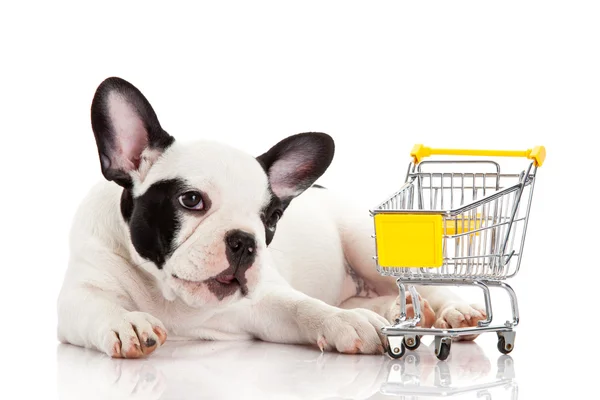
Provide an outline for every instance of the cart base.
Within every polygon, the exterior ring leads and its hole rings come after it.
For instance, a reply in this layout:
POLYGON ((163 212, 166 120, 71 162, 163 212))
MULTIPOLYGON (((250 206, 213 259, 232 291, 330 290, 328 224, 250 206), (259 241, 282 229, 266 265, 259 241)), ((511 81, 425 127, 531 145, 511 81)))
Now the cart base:
POLYGON ((386 335, 389 344, 387 352, 389 356, 395 359, 399 359, 405 354, 406 350, 416 350, 420 344, 420 337, 426 335, 431 335, 435 336, 435 353, 437 358, 442 361, 447 359, 450 354, 452 340, 463 335, 468 335, 492 332, 496 332, 498 337, 497 349, 504 354, 508 354, 514 349, 514 345, 516 333, 513 329, 505 326, 496 326, 481 328, 441 329, 402 328, 397 326, 382 328, 382 332, 386 335))
POLYGON ((400 319, 392 326, 383 327, 381 331, 387 337, 389 344, 387 352, 389 356, 396 359, 401 358, 407 350, 415 350, 420 346, 420 336, 431 335, 435 336, 435 352, 438 359, 443 360, 449 358, 452 339, 465 335, 469 335, 496 332, 498 337, 498 350, 504 354, 508 354, 514 349, 515 333, 514 328, 519 324, 519 316, 517 299, 514 291, 507 283, 496 281, 461 280, 424 280, 410 279, 403 282, 397 278, 400 295, 400 319), (483 290, 487 316, 486 320, 478 322, 478 326, 465 328, 451 329, 423 328, 417 326, 421 318, 418 296, 413 284, 428 285, 471 286, 478 287, 483 290), (493 314, 491 305, 490 286, 504 289, 510 296, 512 315, 512 321, 506 321, 504 325, 491 325, 493 314), (405 297, 406 291, 404 283, 411 284, 408 288, 415 306, 415 317, 410 319, 406 319, 406 304, 405 297))

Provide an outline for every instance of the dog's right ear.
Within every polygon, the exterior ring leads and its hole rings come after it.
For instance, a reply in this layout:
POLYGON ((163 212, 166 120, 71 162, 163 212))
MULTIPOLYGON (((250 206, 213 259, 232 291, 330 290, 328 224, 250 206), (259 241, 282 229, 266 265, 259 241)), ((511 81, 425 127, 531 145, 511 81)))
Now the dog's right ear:
POLYGON ((115 182, 125 188, 130 188, 132 184, 132 174, 137 173, 141 180, 154 161, 174 142, 174 138, 163 130, 153 109, 148 101, 138 89, 128 82, 120 78, 112 77, 103 81, 99 86, 94 96, 91 108, 91 121, 99 155, 102 173, 107 180, 115 182))

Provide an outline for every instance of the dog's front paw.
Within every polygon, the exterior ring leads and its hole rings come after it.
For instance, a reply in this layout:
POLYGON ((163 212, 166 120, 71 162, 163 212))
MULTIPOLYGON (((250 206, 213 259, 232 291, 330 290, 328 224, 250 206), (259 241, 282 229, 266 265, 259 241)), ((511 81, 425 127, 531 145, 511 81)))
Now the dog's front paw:
POLYGON ((139 358, 150 354, 153 352, 166 341, 167 334, 164 326, 161 321, 149 314, 141 312, 128 312, 109 322, 108 331, 104 337, 102 350, 109 355, 115 358, 139 358))
MULTIPOLYGON (((471 305, 459 302, 452 302, 443 306, 434 325, 435 328, 443 329, 454 328, 463 328, 477 326, 478 321, 485 320, 487 316, 484 308, 478 305, 471 305)), ((473 340, 479 335, 466 335, 455 338, 454 340, 458 341, 463 340, 473 340)))
MULTIPOLYGON (((428 301, 422 298, 420 294, 418 296, 420 305, 421 319, 417 325, 424 328, 430 328, 433 324, 435 320, 435 313, 428 301)), ((395 324, 400 317, 400 296, 398 296, 394 302, 390 305, 385 315, 386 318, 390 323, 395 324)), ((408 291, 406 294, 406 310, 407 318, 414 318, 414 306, 412 297, 408 291)))
POLYGON ((387 321, 382 317, 371 311, 364 309, 354 309, 350 310, 342 310, 335 313, 324 320, 318 336, 317 345, 322 351, 334 349, 341 353, 354 354, 360 353, 365 354, 381 354, 384 350, 385 339, 381 332, 381 328, 387 325, 387 321))

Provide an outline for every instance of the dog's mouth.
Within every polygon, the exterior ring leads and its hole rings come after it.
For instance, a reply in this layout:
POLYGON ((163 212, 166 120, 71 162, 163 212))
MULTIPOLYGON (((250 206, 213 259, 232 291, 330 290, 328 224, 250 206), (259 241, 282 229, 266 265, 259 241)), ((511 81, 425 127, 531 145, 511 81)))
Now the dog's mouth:
POLYGON ((240 283, 237 278, 233 275, 220 275, 212 279, 224 285, 228 285, 235 284, 239 285, 240 283))
POLYGON ((226 286, 231 285, 240 285, 239 281, 234 275, 226 274, 221 274, 217 276, 201 281, 197 281, 189 280, 181 278, 176 274, 170 275, 178 282, 190 285, 196 285, 207 284, 213 281, 226 286))
POLYGON ((227 270, 218 275, 205 280, 199 281, 186 280, 173 273, 172 276, 176 282, 180 284, 189 291, 194 292, 204 286, 214 295, 220 300, 235 293, 236 293, 239 289, 244 296, 248 293, 248 289, 246 285, 246 280, 244 276, 238 277, 227 270))

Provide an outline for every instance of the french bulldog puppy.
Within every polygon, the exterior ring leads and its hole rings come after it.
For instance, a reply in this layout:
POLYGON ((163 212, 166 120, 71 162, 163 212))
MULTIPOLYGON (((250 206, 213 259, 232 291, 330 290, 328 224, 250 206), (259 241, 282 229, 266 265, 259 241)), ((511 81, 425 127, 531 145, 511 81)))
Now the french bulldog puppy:
MULTIPOLYGON (((213 141, 180 142, 164 130, 148 100, 134 85, 114 76, 100 83, 91 104, 91 124, 104 180, 93 187, 75 214, 70 241, 70 260, 58 301, 58 340, 95 350, 120 358, 137 358, 151 354, 168 338, 222 340, 257 339, 279 343, 314 344, 321 349, 349 353, 382 353, 387 342, 379 330, 399 316, 398 291, 394 278, 381 276, 375 269, 372 219, 365 210, 356 208, 313 183, 327 170, 334 156, 334 142, 328 134, 311 132, 289 136, 257 157, 213 141)), ((423 314, 422 326, 453 327, 472 326, 485 317, 482 307, 471 306, 445 288, 418 287, 423 314)))

